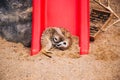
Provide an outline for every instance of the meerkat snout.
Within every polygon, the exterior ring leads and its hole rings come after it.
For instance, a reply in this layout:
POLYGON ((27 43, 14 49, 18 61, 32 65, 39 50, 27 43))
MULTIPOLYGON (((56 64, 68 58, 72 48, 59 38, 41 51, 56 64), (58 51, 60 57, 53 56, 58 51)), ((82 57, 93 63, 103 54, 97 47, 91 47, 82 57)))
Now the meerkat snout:
POLYGON ((71 38, 67 38, 69 39, 66 39, 60 42, 55 45, 57 49, 64 50, 68 49, 71 45, 72 43, 71 38))

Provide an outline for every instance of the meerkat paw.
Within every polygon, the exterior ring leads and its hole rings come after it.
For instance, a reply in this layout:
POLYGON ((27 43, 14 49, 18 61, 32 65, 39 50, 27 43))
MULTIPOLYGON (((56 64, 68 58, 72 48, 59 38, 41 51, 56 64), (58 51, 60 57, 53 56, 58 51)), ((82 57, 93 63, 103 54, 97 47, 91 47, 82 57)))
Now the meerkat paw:
POLYGON ((51 58, 53 57, 48 54, 49 52, 51 54, 53 52, 50 51, 42 50, 39 52, 50 58, 51 58))

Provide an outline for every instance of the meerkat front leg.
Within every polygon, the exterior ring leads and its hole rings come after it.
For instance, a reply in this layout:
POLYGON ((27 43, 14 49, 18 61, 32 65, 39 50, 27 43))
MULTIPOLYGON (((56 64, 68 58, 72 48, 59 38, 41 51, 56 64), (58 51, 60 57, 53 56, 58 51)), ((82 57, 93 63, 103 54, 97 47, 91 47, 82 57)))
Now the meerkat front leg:
POLYGON ((42 50, 40 52, 47 56, 51 58, 50 54, 49 56, 48 53, 52 53, 53 52, 49 50, 52 48, 52 44, 50 39, 47 37, 45 37, 45 39, 41 41, 42 43, 41 42, 42 46, 42 50), (46 43, 44 43, 45 40, 46 43))

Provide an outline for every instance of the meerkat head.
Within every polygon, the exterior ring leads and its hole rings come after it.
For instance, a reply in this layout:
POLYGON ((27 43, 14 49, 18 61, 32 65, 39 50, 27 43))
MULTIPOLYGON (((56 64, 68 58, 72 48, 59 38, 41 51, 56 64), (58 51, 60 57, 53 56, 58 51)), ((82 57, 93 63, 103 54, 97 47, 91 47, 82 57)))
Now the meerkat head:
POLYGON ((53 46, 58 49, 63 50, 64 50, 68 49, 71 45, 72 41, 70 32, 68 31, 64 28, 53 27, 52 30, 51 41, 53 46))
POLYGON ((56 28, 55 26, 54 31, 51 37, 52 44, 55 45, 57 43, 58 43, 64 39, 64 36, 61 31, 60 28, 56 28))
POLYGON ((55 46, 57 49, 64 50, 68 49, 71 45, 72 43, 72 39, 70 38, 68 38, 56 44, 55 46))

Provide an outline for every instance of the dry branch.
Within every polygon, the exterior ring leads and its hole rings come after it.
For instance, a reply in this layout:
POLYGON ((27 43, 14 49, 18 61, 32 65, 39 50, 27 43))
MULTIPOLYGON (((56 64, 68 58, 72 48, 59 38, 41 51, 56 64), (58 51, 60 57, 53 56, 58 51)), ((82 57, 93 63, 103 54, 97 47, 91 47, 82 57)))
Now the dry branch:
MULTIPOLYGON (((102 3, 101 0, 92 0, 94 1, 101 6, 106 9, 110 11, 117 19, 117 20, 108 26, 106 25, 107 26, 105 30, 103 31, 107 31, 110 27, 119 22, 120 22, 120 18, 117 14, 117 13, 114 12, 110 6, 110 0, 107 0, 107 6, 102 3)), ((112 18, 111 17, 111 19, 112 19, 112 18)))

